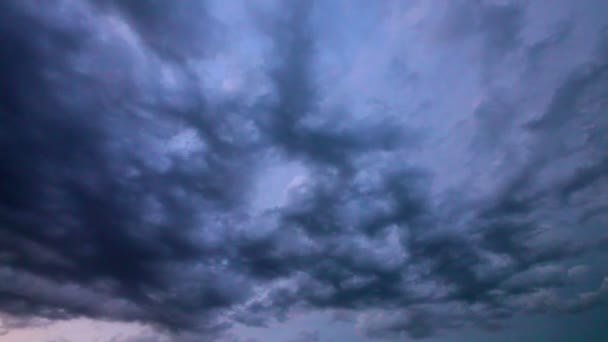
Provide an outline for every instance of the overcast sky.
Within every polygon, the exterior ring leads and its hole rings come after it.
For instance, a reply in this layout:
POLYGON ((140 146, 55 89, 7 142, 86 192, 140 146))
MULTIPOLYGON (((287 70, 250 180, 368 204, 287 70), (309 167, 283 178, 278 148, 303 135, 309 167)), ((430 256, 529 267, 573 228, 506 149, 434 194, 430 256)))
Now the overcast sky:
POLYGON ((608 341, 608 1, 602 0, 316 0, 171 0, 2 0, 0 10, 0 341, 63 342, 161 342, 224 341, 228 342, 515 341, 608 341))

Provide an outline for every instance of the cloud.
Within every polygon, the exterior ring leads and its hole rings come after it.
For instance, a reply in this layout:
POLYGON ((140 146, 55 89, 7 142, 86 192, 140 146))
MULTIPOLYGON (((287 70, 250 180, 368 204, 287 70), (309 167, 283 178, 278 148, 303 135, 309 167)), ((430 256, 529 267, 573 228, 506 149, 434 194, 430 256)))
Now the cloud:
POLYGON ((212 47, 215 39, 221 34, 221 27, 218 22, 214 22, 204 3, 180 0, 169 4, 162 1, 150 1, 143 3, 136 1, 126 1, 100 0, 95 2, 111 15, 116 14, 122 17, 131 28, 136 31, 138 36, 150 49, 164 58, 176 59, 180 61, 185 59, 198 57, 202 54, 213 51, 212 47))
MULTIPOLYGON (((247 153, 230 135, 217 136, 218 130, 207 131, 212 123, 202 97, 187 99, 193 103, 178 104, 160 99, 148 104, 145 96, 155 96, 154 87, 163 88, 161 81, 141 88, 137 86, 137 77, 153 77, 128 72, 131 50, 116 50, 115 60, 98 59, 95 49, 113 49, 124 37, 105 21, 106 12, 87 3, 65 2, 63 6, 88 20, 80 32, 63 18, 59 8, 41 12, 30 3, 9 2, 3 5, 2 34, 12 53, 3 55, 0 67, 5 75, 2 81, 2 167, 0 173, 10 186, 2 188, 3 250, 8 260, 3 267, 3 277, 13 279, 2 300, 4 310, 19 314, 38 314, 52 318, 79 315, 154 322, 168 326, 192 326, 190 311, 199 309, 208 313, 237 299, 228 292, 242 280, 214 276, 221 270, 208 262, 214 259, 212 248, 202 246, 217 237, 199 230, 203 225, 210 229, 215 216, 227 208, 236 208, 244 190, 239 183, 249 177, 241 166, 247 153), (123 68, 127 75, 113 79, 119 86, 136 87, 135 96, 116 103, 105 103, 104 94, 108 86, 100 72, 106 65, 118 72, 123 68), (200 133, 204 152, 185 158, 183 154, 163 147, 171 143, 171 137, 188 131, 200 133), (159 307, 170 301, 183 308, 172 314, 159 307), (78 60, 100 63, 97 68, 78 70, 78 60), (113 303, 115 298, 117 307, 105 308, 97 302, 113 303), (31 23, 29 31, 18 29, 22 22, 31 23), (190 301, 183 296, 190 292, 197 299, 190 301), (205 282, 204 289, 197 289, 196 282, 205 282)), ((144 51, 144 62, 163 68, 163 61, 144 51)))
MULTIPOLYGON (((570 268, 568 262, 592 252, 605 252, 605 240, 577 231, 579 223, 599 222, 593 213, 604 206, 606 198, 592 192, 606 187, 605 89, 607 65, 594 56, 543 91, 545 104, 526 98, 526 80, 515 78, 516 88, 494 86, 493 72, 508 67, 507 56, 522 51, 525 7, 515 3, 498 4, 485 1, 449 4, 438 25, 441 36, 452 42, 475 35, 482 50, 481 104, 465 115, 473 119, 470 131, 445 137, 440 114, 428 106, 428 121, 414 132, 408 115, 360 115, 347 103, 327 107, 323 71, 323 2, 276 3, 249 14, 256 30, 239 32, 267 56, 262 66, 245 65, 264 80, 219 97, 205 64, 231 49, 255 50, 224 38, 232 32, 204 2, 61 1, 56 5, 27 1, 6 1, 0 4, 0 37, 8 52, 0 55, 0 180, 0 311, 23 320, 61 320, 80 317, 145 323, 159 329, 159 336, 142 336, 139 341, 220 339, 235 324, 263 327, 292 317, 293 312, 330 310, 347 314, 335 319, 352 321, 357 314, 359 331, 375 339, 423 338, 471 324, 486 329, 498 329, 506 318, 537 312, 566 314, 605 305, 606 281, 597 290, 563 297, 559 293, 591 270, 584 266, 570 268), (268 156, 286 164, 296 162, 305 176, 291 182, 281 205, 260 211, 251 210, 249 203, 268 156), (436 187, 459 167, 466 176, 453 187, 436 187), (436 153, 438 141, 444 141, 445 154, 436 153), (432 156, 427 164, 421 162, 423 153, 432 156)), ((321 331, 302 331, 297 340, 319 341, 321 331)), ((445 42, 433 41, 435 49, 445 49, 445 42)), ((541 64, 545 57, 539 51, 534 59, 541 64)), ((557 50, 560 39, 551 40, 557 50)))
POLYGON ((445 14, 439 25, 439 35, 445 39, 462 39, 472 36, 479 36, 482 47, 481 55, 485 63, 492 63, 503 58, 520 44, 520 35, 525 12, 525 8, 516 1, 501 1, 497 2, 489 1, 456 1, 449 4, 445 10, 445 14))
POLYGON ((303 330, 298 333, 298 336, 289 341, 293 342, 317 342, 321 341, 318 331, 309 331, 303 330))
POLYGON ((398 313, 397 316, 391 316, 384 313, 378 313, 371 315, 362 317, 362 324, 361 328, 364 334, 370 337, 374 337, 386 339, 399 339, 403 338, 405 334, 413 339, 429 337, 433 334, 433 328, 429 325, 429 321, 424 312, 412 311, 402 313, 398 313))
POLYGON ((34 317, 17 317, 8 315, 3 313, 4 314, 0 314, 0 336, 3 336, 7 334, 12 330, 16 329, 20 329, 32 327, 45 327, 51 323, 47 320, 41 319, 34 317))

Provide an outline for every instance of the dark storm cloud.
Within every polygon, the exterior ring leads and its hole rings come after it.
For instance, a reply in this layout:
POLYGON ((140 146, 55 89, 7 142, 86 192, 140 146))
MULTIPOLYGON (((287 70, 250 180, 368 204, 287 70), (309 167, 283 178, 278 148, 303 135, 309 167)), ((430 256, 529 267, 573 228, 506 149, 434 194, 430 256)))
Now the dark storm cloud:
MULTIPOLYGON (((501 130, 505 126, 530 134, 529 153, 495 177, 493 191, 481 200, 467 188, 458 197, 432 192, 437 175, 408 159, 417 146, 403 123, 381 118, 357 117, 344 109, 326 110, 318 81, 316 34, 311 25, 318 3, 303 1, 280 6, 272 22, 258 27, 273 41, 266 70, 272 90, 252 105, 238 99, 214 100, 199 86, 205 80, 190 63, 222 49, 216 43, 221 30, 202 2, 64 1, 57 7, 39 2, 7 1, 0 4, 0 39, 8 51, 0 55, 0 180, 0 310, 15 316, 66 319, 80 316, 147 323, 173 331, 181 340, 197 340, 199 331, 211 340, 235 322, 258 327, 289 318, 290 310, 341 310, 363 314, 359 328, 366 336, 382 338, 422 338, 469 324, 496 330, 505 318, 528 312, 570 313, 606 304, 606 282, 597 290, 566 299, 557 294, 577 271, 562 262, 606 247, 595 239, 568 240, 557 228, 578 222, 603 203, 585 192, 606 182, 605 99, 605 65, 592 62, 561 82, 544 114, 522 129, 508 115, 519 113, 517 100, 492 94, 475 111, 479 131, 471 148, 476 151, 494 137, 505 140, 481 154, 489 158, 513 137, 501 130), (260 157, 272 152, 287 160, 300 160, 308 172, 305 180, 288 189, 286 205, 255 215, 246 207, 260 157), (584 160, 559 165, 560 157, 574 153, 584 160), (586 136, 573 134, 577 128, 585 128, 586 136)), ((498 60, 518 46, 523 7, 476 3, 460 4, 447 20, 451 33, 479 32, 488 60, 498 60)), ((319 340, 319 332, 302 332, 303 340, 319 340)))
MULTIPOLYGON (((248 158, 238 139, 218 135, 209 126, 220 123, 207 118, 210 110, 201 94, 182 105, 156 98, 152 104, 145 98, 147 89, 138 88, 120 103, 105 103, 108 87, 137 87, 137 79, 130 79, 130 50, 124 45, 111 60, 96 60, 96 53, 123 43, 111 30, 119 28, 121 17, 107 23, 111 15, 87 3, 63 2, 67 13, 83 20, 73 22, 58 8, 31 2, 11 2, 2 3, 1 37, 7 52, 0 57, 2 126, 1 131, 0 174, 3 180, 1 199, 3 269, 2 309, 11 313, 65 318, 77 315, 148 321, 174 327, 193 326, 192 313, 228 306, 240 296, 231 292, 242 280, 219 277, 213 250, 200 245, 210 236, 200 237, 200 226, 222 208, 238 206, 239 199, 246 190, 242 185, 250 173, 242 167, 248 158), (183 127, 191 127, 200 137, 204 152, 190 158, 166 152, 167 141, 183 127), (101 63, 94 70, 78 69, 79 59, 101 63), (103 78, 104 62, 115 75, 108 84, 103 78), (161 307, 171 302, 177 312, 161 307)), ((143 61, 162 68, 162 61, 145 56, 143 61)), ((171 50, 180 51, 178 46, 170 46, 171 50)), ((163 9, 149 8, 154 13, 163 9)))

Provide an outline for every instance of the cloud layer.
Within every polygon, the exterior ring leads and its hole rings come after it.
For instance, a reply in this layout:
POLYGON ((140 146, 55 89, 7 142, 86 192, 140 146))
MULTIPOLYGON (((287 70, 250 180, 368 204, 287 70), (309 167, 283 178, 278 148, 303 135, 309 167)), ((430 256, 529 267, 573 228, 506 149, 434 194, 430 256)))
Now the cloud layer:
MULTIPOLYGON (((17 318, 58 320, 79 317, 142 322, 186 338, 191 334, 215 339, 236 324, 263 326, 289 318, 293 310, 351 312, 361 333, 372 338, 423 338, 471 324, 486 329, 497 329, 510 317, 534 313, 571 314, 607 304, 607 281, 582 291, 576 287, 591 269, 576 262, 607 251, 606 220, 608 160, 608 78, 606 22, 600 19, 583 24, 578 16, 603 9, 591 0, 563 22, 537 14, 539 4, 493 1, 414 3, 408 9, 387 3, 374 7, 366 21, 356 24, 347 18, 364 15, 340 2, 252 3, 223 7, 214 2, 180 1, 3 1, 0 5, 0 110, 0 311, 17 318), (282 163, 299 162, 305 172, 286 190, 286 203, 264 211, 252 210, 251 202, 268 159, 282 163), (344 38, 351 24, 353 31, 376 25, 370 34, 352 42, 344 38), (334 10, 344 11, 346 20, 332 22, 334 10), (534 28, 532 21, 547 25, 546 31, 534 28), (390 37, 380 41, 374 34, 390 37)), ((320 341, 320 332, 304 330, 295 340, 320 341)))

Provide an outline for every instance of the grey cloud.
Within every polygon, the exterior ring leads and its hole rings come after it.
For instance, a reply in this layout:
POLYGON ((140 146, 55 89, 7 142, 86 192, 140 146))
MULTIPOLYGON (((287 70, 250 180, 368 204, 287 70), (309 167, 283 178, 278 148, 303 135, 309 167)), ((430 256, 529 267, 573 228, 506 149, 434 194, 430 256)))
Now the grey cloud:
MULTIPOLYGON (((248 176, 241 167, 247 153, 241 147, 219 140, 228 138, 205 135, 208 126, 197 126, 196 116, 205 117, 209 108, 198 106, 195 114, 178 115, 185 109, 170 102, 147 105, 144 97, 127 98, 125 105, 112 108, 103 102, 106 84, 95 71, 78 70, 72 61, 97 57, 89 48, 103 46, 101 41, 90 43, 97 34, 107 34, 109 39, 120 40, 105 25, 103 13, 87 3, 66 3, 67 8, 91 20, 80 32, 63 21, 58 8, 41 11, 29 2, 5 2, 3 8, 1 34, 11 50, 1 58, 0 67, 3 71, 1 109, 3 121, 0 137, 2 147, 0 173, 7 183, 1 194, 2 250, 8 257, 3 266, 3 276, 16 278, 2 283, 7 286, 2 295, 3 310, 19 314, 31 314, 62 318, 78 315, 153 322, 169 326, 192 326, 191 312, 201 310, 211 312, 213 308, 229 305, 236 298, 229 288, 242 284, 237 275, 231 280, 215 276, 220 270, 211 264, 214 252, 203 246, 210 236, 200 236, 198 229, 224 208, 238 206, 236 197, 247 191, 241 184, 248 176), (180 127, 192 127, 200 137, 206 153, 198 153, 187 160, 165 148, 168 138, 180 132, 180 127), (112 303, 114 297, 121 307, 106 308, 97 304, 100 300, 112 303), (179 311, 171 313, 159 308, 169 302, 179 311), (193 213, 208 207, 205 217, 193 213), (147 208, 146 203, 158 203, 157 207, 147 208), (221 154, 219 150, 230 151, 230 157, 221 154), (155 217, 148 216, 148 210, 155 210, 155 217), (192 292, 194 301, 184 299, 192 292), (176 114, 167 117, 168 109, 176 114)), ((201 94, 193 103, 202 103, 201 94)))
MULTIPOLYGON (((30 2, 5 1, 0 7, 0 40, 7 42, 9 53, 0 55, 0 179, 0 310, 17 316, 62 319, 84 316, 95 318, 142 322, 167 331, 174 340, 217 340, 235 322, 261 327, 289 318, 292 310, 342 310, 361 315, 360 330, 368 336, 382 338, 424 338, 471 323, 486 329, 498 329, 505 318, 531 312, 570 313, 605 304, 605 283, 596 291, 563 298, 554 295, 581 272, 562 263, 590 252, 605 250, 605 241, 567 239, 562 233, 592 209, 602 207, 601 199, 584 192, 606 180, 603 88, 606 65, 593 62, 558 85, 544 114, 522 129, 518 98, 490 93, 474 114, 480 125, 471 145, 472 154, 493 139, 503 139, 529 153, 503 169, 488 168, 494 177, 484 197, 474 194, 475 179, 456 196, 432 191, 439 175, 416 164, 416 149, 433 148, 415 140, 403 120, 382 116, 361 118, 343 109, 331 111, 322 106, 323 95, 318 84, 318 40, 310 22, 322 4, 303 1, 280 5, 269 24, 259 24, 272 43, 265 68, 272 90, 252 103, 238 98, 216 99, 204 91, 205 76, 192 66, 217 52, 218 26, 202 2, 63 2, 71 15, 85 20, 69 23, 61 9, 30 2), (261 159, 270 153, 282 160, 300 160, 308 176, 289 190, 287 203, 279 208, 253 214, 247 206, 261 159), (570 127, 586 128, 584 139, 570 127), (563 157, 575 155, 571 162, 559 164, 563 157), (531 139, 517 141, 515 131, 531 139)), ((518 47, 524 7, 473 2, 460 4, 445 25, 458 34, 480 34, 488 60, 497 61, 518 47)), ((500 141, 478 159, 483 164, 505 151, 500 141)), ((304 332, 300 338, 319 341, 319 332, 304 332)))
POLYGON ((18 329, 37 327, 43 327, 48 326, 51 322, 47 320, 34 317, 22 317, 9 315, 2 313, 0 316, 0 336, 8 334, 11 330, 18 329))
POLYGON ((534 292, 512 298, 508 305, 517 307, 518 309, 536 313, 567 313, 571 314, 606 304, 608 289, 606 278, 598 289, 594 291, 580 293, 577 297, 565 299, 559 296, 554 290, 548 289, 540 289, 534 292))
POLYGON ((487 1, 453 1, 448 4, 439 26, 439 35, 445 39, 452 40, 459 40, 473 36, 479 37, 482 49, 481 54, 484 64, 488 66, 500 61, 509 53, 521 44, 520 36, 524 18, 525 8, 516 1, 497 2, 487 1))
POLYGON ((398 340, 423 339, 435 336, 446 332, 447 330, 473 326, 488 331, 494 331, 502 328, 501 322, 510 317, 512 312, 508 309, 485 303, 465 304, 447 301, 440 304, 430 304, 414 305, 407 309, 375 310, 361 314, 357 326, 361 333, 368 337, 386 340, 398 340))
POLYGON ((155 0, 142 2, 129 0, 125 1, 102 0, 96 1, 104 10, 124 17, 127 21, 137 32, 140 38, 154 51, 164 58, 182 60, 199 57, 204 54, 213 51, 213 46, 219 42, 215 41, 221 33, 221 26, 210 16, 206 7, 207 1, 188 1, 180 0, 169 3, 155 0))
POLYGON ((419 310, 410 310, 412 311, 390 313, 384 312, 374 313, 362 316, 360 328, 365 335, 370 337, 393 340, 398 339, 403 339, 407 336, 414 339, 424 338, 432 336, 435 328, 431 322, 433 319, 427 316, 429 313, 419 310))
POLYGON ((269 133, 271 141, 284 150, 288 155, 324 165, 348 170, 354 156, 366 150, 390 150, 403 143, 405 130, 398 122, 363 120, 354 118, 343 110, 339 109, 329 112, 321 110, 314 68, 316 57, 312 28, 307 13, 314 10, 315 2, 297 1, 287 11, 286 19, 273 21, 271 33, 277 58, 276 66, 269 71, 276 93, 265 105, 269 110, 259 121, 260 126, 269 133))
POLYGON ((585 265, 578 265, 572 267, 568 270, 567 275, 569 280, 575 282, 580 282, 582 281, 589 276, 591 269, 589 266, 585 265))
POLYGON ((515 100, 507 97, 508 90, 498 89, 493 91, 488 97, 480 102, 475 109, 474 116, 478 124, 477 134, 473 141, 473 147, 475 151, 482 151, 499 147, 503 147, 511 141, 508 140, 514 121, 518 116, 518 110, 520 110, 515 104, 515 100))
POLYGON ((298 333, 297 337, 291 339, 290 342, 320 342, 321 340, 320 336, 318 331, 311 331, 303 330, 299 332, 298 333))
POLYGON ((140 336, 130 337, 124 337, 120 335, 114 337, 109 341, 112 342, 164 342, 168 340, 163 337, 158 335, 152 334, 141 334, 140 336))
POLYGON ((543 39, 530 45, 526 49, 527 60, 526 65, 527 70, 526 75, 531 76, 537 76, 539 70, 543 70, 544 66, 543 61, 554 52, 555 54, 558 49, 572 33, 574 24, 570 21, 563 21, 558 24, 550 35, 543 39))

